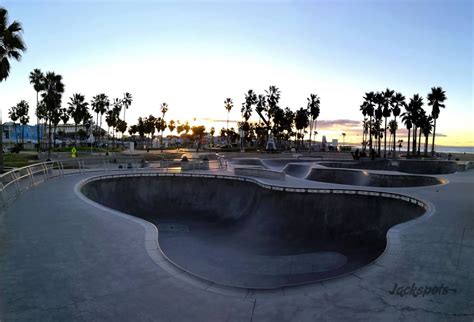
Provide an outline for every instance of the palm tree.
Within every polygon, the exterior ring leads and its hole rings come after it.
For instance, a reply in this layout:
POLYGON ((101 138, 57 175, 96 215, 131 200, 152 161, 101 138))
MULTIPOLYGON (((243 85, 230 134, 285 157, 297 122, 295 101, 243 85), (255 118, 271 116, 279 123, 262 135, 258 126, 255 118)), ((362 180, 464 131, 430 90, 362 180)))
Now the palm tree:
POLYGON ((13 123, 13 126, 16 139, 16 143, 18 146, 18 137, 16 125, 16 121, 20 120, 19 119, 19 115, 17 113, 17 104, 16 106, 12 106, 9 110, 9 117, 13 123))
POLYGON ((402 121, 407 129, 408 131, 407 153, 407 156, 409 156, 410 152, 410 138, 411 130, 413 126, 411 119, 412 119, 411 110, 411 105, 409 104, 405 104, 406 113, 405 111, 402 115, 402 121))
MULTIPOLYGON (((231 109, 232 111, 233 106, 233 102, 231 98, 226 98, 224 102, 224 106, 228 113, 227 118, 227 132, 229 129, 229 116, 231 109)), ((228 139, 227 140, 227 144, 229 144, 228 139)))
POLYGON ((430 115, 426 116, 426 114, 423 119, 421 131, 422 131, 425 138, 424 156, 427 156, 428 148, 428 140, 432 130, 434 128, 433 121, 433 117, 430 115))
POLYGON ((310 94, 310 98, 307 98, 308 102, 307 107, 309 112, 310 120, 310 135, 309 139, 310 153, 312 149, 312 147, 311 149, 313 128, 316 130, 316 123, 320 113, 320 98, 315 94, 310 94))
MULTIPOLYGON (((22 53, 27 50, 22 38, 21 33, 23 31, 21 23, 17 21, 13 21, 10 25, 8 19, 8 13, 6 9, 0 6, 0 82, 5 81, 8 77, 10 73, 10 58, 20 62, 22 53)), ((0 173, 3 173, 3 123, 0 117, 0 173)))
MULTIPOLYGON (((29 76, 30 84, 32 84, 36 92, 37 108, 38 110, 39 106, 39 92, 43 90, 43 83, 44 75, 41 71, 40 69, 34 69, 30 74, 29 76)), ((40 152, 40 127, 39 129, 40 120, 39 115, 41 114, 36 113, 37 117, 37 137, 38 143, 37 148, 39 154, 40 152)))
POLYGON ((301 107, 296 113, 295 118, 295 126, 296 128, 299 132, 298 136, 301 140, 301 144, 303 144, 304 140, 304 129, 308 127, 309 123, 309 118, 308 111, 305 109, 301 107))
MULTIPOLYGON (((96 113, 97 117, 96 130, 96 134, 99 138, 100 143, 100 139, 102 130, 102 118, 104 113, 106 113, 110 105, 110 102, 108 96, 102 93, 95 96, 93 98, 92 103, 91 101, 92 110, 96 113), (100 124, 99 121, 99 114, 100 116, 100 124)), ((118 100, 121 104, 122 101, 118 100)))
POLYGON ((81 94, 77 93, 70 97, 70 102, 68 102, 68 111, 71 116, 73 120, 75 125, 74 146, 77 146, 77 130, 78 124, 79 124, 83 121, 85 117, 88 112, 88 104, 85 100, 85 96, 81 94))
POLYGON ((432 110, 431 115, 434 121, 433 128, 432 148, 431 152, 433 156, 435 152, 434 148, 435 146, 436 125, 436 121, 439 116, 440 110, 440 108, 445 108, 445 105, 443 103, 446 99, 445 91, 443 91, 441 87, 434 87, 432 88, 431 89, 431 93, 429 93, 427 98, 429 107, 430 106, 432 106, 432 110))
POLYGON ((394 121, 397 125, 394 132, 393 133, 393 158, 396 158, 396 131, 398 128, 397 118, 400 114, 401 113, 401 109, 400 107, 405 105, 405 98, 401 93, 397 92, 393 97, 392 95, 392 113, 394 117, 394 121))
MULTIPOLYGON (((391 136, 395 137, 396 130, 398 129, 398 124, 396 120, 391 120, 388 125, 389 131, 391 136)), ((394 156, 395 153, 395 144, 394 143, 393 148, 392 152, 394 156)))
POLYGON ((417 150, 419 155, 419 149, 417 149, 417 142, 420 146, 418 136, 422 137, 421 136, 421 129, 418 134, 418 128, 420 128, 422 117, 425 112, 423 109, 423 98, 419 94, 415 94, 410 100, 409 107, 411 114, 411 122, 413 126, 413 146, 412 153, 414 156, 417 150))
POLYGON ((384 131, 384 158, 386 158, 386 153, 387 133, 387 120, 391 115, 392 100, 394 93, 394 91, 387 88, 385 92, 381 95, 383 95, 383 107, 382 114, 385 120, 384 131))
POLYGON ((375 124, 377 125, 376 130, 378 142, 377 150, 378 149, 377 155, 380 157, 381 153, 381 139, 383 135, 380 127, 382 118, 383 118, 383 107, 385 102, 384 93, 378 91, 375 95, 375 100, 374 100, 377 105, 377 109, 375 111, 375 124))
POLYGON ((373 156, 372 149, 372 134, 373 136, 372 129, 372 119, 374 116, 375 109, 374 108, 375 96, 374 92, 367 92, 369 93, 365 93, 363 105, 362 103, 361 107, 361 111, 367 113, 365 114, 369 116, 369 147, 371 155, 373 156))
POLYGON ((51 134, 52 126, 56 127, 60 120, 59 117, 60 114, 59 111, 61 104, 62 95, 64 92, 64 85, 62 81, 62 76, 58 75, 53 72, 47 72, 44 79, 44 89, 41 95, 45 106, 48 123, 48 157, 50 157, 51 151, 51 134))
POLYGON ((123 97, 122 101, 124 108, 124 119, 122 120, 126 121, 125 115, 127 110, 131 104, 133 99, 132 100, 132 95, 130 93, 126 92, 125 94, 124 92, 124 99, 123 97))
POLYGON ((159 127, 161 130, 160 147, 162 153, 163 151, 163 137, 164 131, 166 128, 165 115, 167 112, 169 108, 168 109, 168 104, 165 102, 163 102, 161 106, 160 110, 162 114, 162 121, 159 126, 159 127))

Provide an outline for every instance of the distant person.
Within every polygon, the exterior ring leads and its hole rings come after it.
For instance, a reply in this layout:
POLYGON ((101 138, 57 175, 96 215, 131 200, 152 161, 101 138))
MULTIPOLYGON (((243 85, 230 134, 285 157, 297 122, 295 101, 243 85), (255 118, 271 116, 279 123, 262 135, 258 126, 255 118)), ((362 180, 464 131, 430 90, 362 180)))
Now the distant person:
POLYGON ((360 152, 358 148, 355 150, 355 159, 358 160, 359 160, 360 156, 360 152))
POLYGON ((450 152, 448 155, 448 160, 451 160, 452 159, 452 155, 450 152))

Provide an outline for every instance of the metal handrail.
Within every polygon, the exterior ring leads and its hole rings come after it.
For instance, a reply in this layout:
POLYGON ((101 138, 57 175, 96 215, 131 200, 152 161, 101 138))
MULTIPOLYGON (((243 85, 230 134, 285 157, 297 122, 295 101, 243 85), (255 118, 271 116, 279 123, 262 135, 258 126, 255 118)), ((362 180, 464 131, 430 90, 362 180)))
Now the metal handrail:
MULTIPOLYGON (((83 174, 87 172, 98 172, 102 171, 107 172, 121 170, 136 172, 144 163, 143 158, 129 157, 107 157, 109 158, 73 159, 50 161, 41 162, 14 169, 0 175, 0 210, 4 210, 19 194, 31 188, 52 178, 72 174, 83 174), (43 180, 36 180, 36 175, 43 173, 43 180), (71 169, 65 169, 65 166, 72 165, 71 169), (116 170, 109 166, 118 165, 116 170), (96 167, 90 168, 86 167, 91 165, 96 167), (14 185, 14 191, 10 191, 14 185), (26 184, 23 182, 27 180, 26 184)), ((148 168, 152 171, 170 172, 170 169, 175 169, 178 162, 182 170, 206 170, 208 171, 219 170, 227 168, 227 163, 222 161, 222 157, 219 159, 206 161, 210 164, 217 163, 217 168, 195 166, 197 159, 188 159, 187 164, 193 167, 183 167, 183 163, 178 160, 171 160, 161 159, 159 168, 148 168)), ((201 165, 205 160, 199 159, 201 165)))

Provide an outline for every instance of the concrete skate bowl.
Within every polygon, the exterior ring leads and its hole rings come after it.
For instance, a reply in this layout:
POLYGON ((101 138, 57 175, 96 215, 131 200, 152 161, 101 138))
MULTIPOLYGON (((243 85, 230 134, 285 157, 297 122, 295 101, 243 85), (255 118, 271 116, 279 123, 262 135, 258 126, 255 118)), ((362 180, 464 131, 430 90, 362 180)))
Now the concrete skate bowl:
POLYGON ((271 289, 286 286, 303 284, 347 274, 370 263, 383 253, 386 246, 386 234, 390 227, 420 217, 427 209, 424 204, 414 199, 398 195, 349 190, 306 190, 266 186, 251 179, 211 176, 158 174, 109 176, 91 178, 79 190, 88 198, 107 207, 144 219, 157 226, 160 249, 171 262, 189 273, 209 281, 228 286, 257 289, 271 289))
POLYGON ((310 164, 321 160, 321 158, 276 158, 272 159, 263 159, 262 162, 263 163, 265 167, 270 168, 278 169, 278 170, 282 169, 291 163, 297 163, 310 164))
POLYGON ((310 172, 312 168, 312 165, 308 163, 289 163, 285 165, 285 167, 281 170, 287 175, 299 178, 306 178, 307 176, 310 172))
POLYGON ((360 160, 358 161, 324 161, 318 163, 321 165, 332 168, 346 168, 355 169, 372 170, 395 171, 413 174, 448 174, 456 172, 458 170, 458 166, 457 162, 440 160, 398 160, 394 161, 390 160, 360 160))
POLYGON ((245 166, 260 167, 264 168, 265 166, 262 162, 262 160, 257 158, 239 158, 230 160, 231 165, 245 166))
POLYGON ((313 181, 349 185, 396 188, 399 187, 416 187, 436 185, 447 183, 444 179, 435 177, 416 175, 386 174, 368 172, 361 170, 335 169, 313 168, 309 172, 305 179, 313 181))

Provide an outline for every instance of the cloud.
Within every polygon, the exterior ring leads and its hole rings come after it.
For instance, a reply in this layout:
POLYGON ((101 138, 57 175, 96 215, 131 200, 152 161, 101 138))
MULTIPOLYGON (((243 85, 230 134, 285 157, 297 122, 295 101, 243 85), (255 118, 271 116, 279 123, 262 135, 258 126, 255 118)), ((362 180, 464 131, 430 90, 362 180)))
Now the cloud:
POLYGON ((318 129, 322 129, 322 130, 326 129, 343 128, 345 129, 350 128, 361 128, 362 124, 361 121, 352 120, 348 119, 337 119, 333 120, 319 120, 317 121, 317 125, 318 129))
POLYGON ((435 136, 438 137, 448 137, 448 135, 441 133, 436 133, 435 136))

